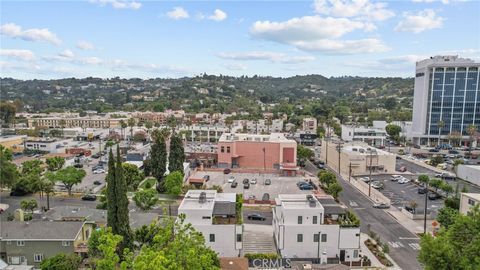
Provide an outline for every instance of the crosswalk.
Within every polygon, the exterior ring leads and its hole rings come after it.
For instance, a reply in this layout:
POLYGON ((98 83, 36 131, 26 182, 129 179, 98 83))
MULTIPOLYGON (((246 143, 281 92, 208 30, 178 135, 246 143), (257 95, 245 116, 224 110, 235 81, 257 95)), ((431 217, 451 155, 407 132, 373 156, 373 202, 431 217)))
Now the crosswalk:
POLYGON ((354 201, 349 201, 349 205, 352 207, 356 207, 359 205, 354 201))
POLYGON ((420 245, 417 243, 409 243, 411 244, 407 244, 413 249, 416 250, 420 250, 420 245))
MULTIPOLYGON (((406 246, 400 241, 389 241, 388 243, 391 248, 403 248, 406 246)), ((408 243, 408 247, 412 248, 414 250, 419 250, 421 249, 419 243, 408 243)))

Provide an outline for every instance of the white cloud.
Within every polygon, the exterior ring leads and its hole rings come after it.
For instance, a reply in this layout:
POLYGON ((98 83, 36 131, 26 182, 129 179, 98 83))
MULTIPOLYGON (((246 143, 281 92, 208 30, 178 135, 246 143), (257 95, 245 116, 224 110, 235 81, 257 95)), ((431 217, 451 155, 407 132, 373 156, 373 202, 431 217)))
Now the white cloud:
POLYGON ((395 31, 411 32, 416 33, 421 33, 421 32, 442 27, 444 18, 437 16, 434 10, 428 9, 423 10, 415 14, 407 12, 403 14, 403 20, 399 22, 397 26, 395 27, 395 31))
POLYGON ((31 61, 35 59, 35 56, 33 52, 29 50, 19 49, 0 49, 0 56, 8 57, 26 61, 31 61))
POLYGON ((219 9, 215 9, 214 14, 208 17, 211 20, 218 21, 222 21, 226 19, 227 18, 227 14, 223 11, 219 9))
POLYGON ((135 71, 141 71, 155 73, 161 72, 163 73, 174 74, 178 75, 179 74, 183 74, 181 75, 192 73, 186 68, 176 66, 166 65, 149 64, 145 64, 129 63, 123 60, 117 59, 110 63, 109 64, 113 71, 128 71, 126 70, 135 71))
POLYGON ((51 43, 57 45, 61 44, 62 42, 55 34, 51 32, 46 28, 38 29, 40 28, 34 28, 23 30, 22 27, 13 23, 8 23, 0 26, 0 34, 13 38, 17 38, 28 41, 43 41, 51 43))
POLYGON ((368 0, 315 0, 314 4, 314 8, 317 13, 337 17, 345 17, 349 18, 354 17, 363 19, 367 20, 378 21, 382 21, 392 17, 396 14, 387 8, 387 3, 378 2, 372 3, 368 0))
POLYGON ((91 3, 99 4, 101 6, 111 5, 113 8, 118 9, 129 9, 136 10, 140 9, 142 5, 141 3, 136 1, 122 0, 90 0, 91 3))
POLYGON ((283 53, 279 53, 266 51, 250 51, 248 52, 229 52, 231 53, 225 52, 219 53, 217 56, 223 59, 236 60, 242 60, 246 61, 253 60, 265 60, 278 63, 293 64, 297 63, 301 63, 315 60, 315 57, 311 56, 289 56, 283 53))
POLYGON ((85 41, 82 40, 77 43, 76 47, 83 50, 91 50, 95 49, 94 45, 92 43, 85 41))
POLYGON ((444 4, 448 4, 452 2, 449 0, 412 0, 413 2, 420 3, 427 3, 440 2, 444 4))
POLYGON ((381 40, 373 38, 369 38, 370 39, 350 40, 323 39, 312 41, 299 41, 292 43, 299 49, 309 51, 313 51, 322 52, 328 54, 352 54, 369 53, 373 53, 389 51, 391 49, 384 44, 381 40))
POLYGON ((287 21, 280 22, 260 21, 255 22, 251 28, 251 34, 256 37, 269 40, 285 43, 301 40, 314 40, 326 38, 338 38, 347 33, 357 30, 371 31, 375 27, 370 23, 366 23, 352 20, 345 18, 333 18, 331 17, 323 18, 319 16, 305 16, 300 18, 293 18, 287 21))
POLYGON ((185 19, 190 17, 189 14, 184 8, 180 7, 176 7, 171 11, 167 12, 166 15, 170 18, 176 20, 185 19))
POLYGON ((64 50, 65 51, 59 53, 58 55, 61 57, 66 58, 74 58, 75 55, 74 54, 71 50, 68 49, 64 50))
POLYGON ((228 63, 230 64, 226 64, 225 67, 230 70, 235 70, 237 71, 242 70, 246 70, 247 68, 247 66, 243 64, 239 63, 228 63))
POLYGON ((97 65, 102 64, 103 62, 103 60, 97 57, 86 57, 78 59, 78 62, 82 64, 97 65))

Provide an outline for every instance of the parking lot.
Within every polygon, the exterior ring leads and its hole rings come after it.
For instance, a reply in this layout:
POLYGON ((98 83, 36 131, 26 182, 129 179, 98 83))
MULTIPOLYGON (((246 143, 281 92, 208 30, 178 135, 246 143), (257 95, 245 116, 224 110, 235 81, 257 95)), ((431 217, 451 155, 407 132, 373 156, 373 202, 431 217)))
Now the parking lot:
MULTIPOLYGON (((389 198, 393 207, 401 208, 413 201, 417 202, 417 209, 424 209, 425 194, 421 194, 417 193, 419 186, 412 181, 404 184, 400 184, 395 181, 391 181, 391 175, 376 175, 372 177, 373 181, 377 180, 381 181, 384 185, 383 189, 380 189, 383 195, 389 198)), ((432 214, 435 216, 438 209, 442 208, 444 204, 443 199, 439 199, 435 200, 428 200, 428 208, 435 213, 432 214)), ((416 179, 416 176, 404 175, 405 178, 412 180, 416 179)))
POLYGON ((280 194, 311 194, 312 190, 300 190, 296 184, 300 181, 305 181, 306 178, 302 177, 281 177, 275 174, 244 173, 231 173, 226 175, 221 172, 197 172, 194 177, 202 177, 205 175, 209 175, 210 179, 207 183, 207 187, 211 187, 214 185, 218 185, 222 187, 224 192, 233 192, 239 194, 244 194, 244 198, 247 199, 254 195, 257 200, 261 200, 263 195, 268 192, 271 201, 280 194), (257 179, 257 184, 251 184, 248 189, 244 189, 243 180, 246 179, 257 179), (236 182, 239 184, 234 188, 231 187, 231 183, 228 183, 228 178, 232 176, 235 177, 236 182), (265 185, 264 183, 266 179, 271 179, 271 185, 265 185))

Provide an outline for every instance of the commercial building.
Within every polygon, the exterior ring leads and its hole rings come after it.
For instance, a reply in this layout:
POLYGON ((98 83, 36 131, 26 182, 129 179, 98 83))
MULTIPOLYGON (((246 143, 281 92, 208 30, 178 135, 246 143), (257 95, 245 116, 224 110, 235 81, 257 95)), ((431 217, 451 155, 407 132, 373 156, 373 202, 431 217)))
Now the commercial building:
POLYGON ((384 173, 391 174, 395 173, 396 159, 396 155, 379 149, 368 146, 366 143, 359 142, 345 143, 341 143, 334 141, 328 141, 322 140, 320 158, 336 171, 338 171, 339 163, 340 161, 340 167, 342 175, 349 175, 353 176, 358 175, 365 175, 370 173, 370 168, 372 173, 384 173), (340 160, 338 149, 340 145, 340 160))
POLYGON ((37 269, 43 260, 61 253, 75 253, 81 255, 86 255, 88 251, 88 241, 94 229, 94 224, 89 222, 67 221, 32 221, 28 222, 18 221, 1 222, 2 227, 0 231, 0 258, 9 264, 14 265, 34 265, 37 269))
POLYGON ((129 120, 126 118, 117 118, 95 117, 74 117, 70 118, 58 117, 47 117, 43 118, 28 118, 28 127, 36 127, 59 128, 72 128, 76 127, 87 128, 121 128, 120 122, 122 119, 125 123, 129 120))
POLYGON ((440 143, 447 142, 450 134, 456 134, 461 135, 464 144, 469 144, 469 138, 468 130, 470 125, 475 125, 479 131, 480 127, 480 109, 479 76, 480 63, 469 59, 460 58, 457 56, 435 56, 416 63, 413 110, 413 118, 412 135, 414 144, 425 145, 439 145, 438 139, 440 135, 440 143))
POLYGON ((25 149, 32 151, 38 151, 50 153, 65 153, 67 144, 68 146, 68 141, 65 140, 61 141, 53 139, 41 139, 37 140, 26 140, 24 144, 25 149))
POLYGON ((467 214, 473 206, 480 205, 480 193, 461 193, 460 202, 460 213, 465 214, 467 214))
POLYGON ((244 134, 228 133, 224 133, 220 138, 217 146, 218 162, 218 167, 225 168, 245 168, 271 170, 281 170, 284 175, 288 176, 295 175, 298 168, 296 165, 297 149, 297 143, 293 140, 287 139, 282 133, 272 133, 268 135, 244 134))
POLYGON ((464 180, 480 186, 480 165, 465 165, 461 164, 463 165, 458 165, 457 170, 457 177, 462 179, 464 180))
POLYGON ((371 127, 359 126, 354 126, 342 125, 342 131, 341 136, 342 140, 347 142, 358 141, 364 142, 372 146, 384 146, 387 138, 387 134, 385 130, 385 126, 381 127, 375 126, 371 127))
POLYGON ((293 258, 320 259, 321 262, 338 263, 338 260, 343 261, 356 261, 360 260, 360 228, 344 226, 345 210, 331 198, 318 199, 311 195, 299 194, 280 194, 275 200, 276 204, 273 210, 273 218, 274 238, 279 252, 283 258, 293 258))
POLYGON ((1 136, 0 139, 0 145, 10 150, 12 150, 12 152, 22 152, 24 149, 24 143, 28 136, 24 135, 7 135, 5 136, 1 136))
POLYGON ((302 129, 303 131, 307 131, 315 134, 317 129, 317 119, 312 117, 307 117, 302 120, 302 129))
POLYGON ((241 223, 241 213, 237 213, 236 206, 236 193, 218 193, 214 190, 189 190, 185 196, 178 209, 178 213, 186 215, 185 222, 191 224, 197 231, 201 232, 205 239, 206 245, 210 247, 217 252, 220 257, 235 257, 239 256, 243 247, 243 226, 241 223))

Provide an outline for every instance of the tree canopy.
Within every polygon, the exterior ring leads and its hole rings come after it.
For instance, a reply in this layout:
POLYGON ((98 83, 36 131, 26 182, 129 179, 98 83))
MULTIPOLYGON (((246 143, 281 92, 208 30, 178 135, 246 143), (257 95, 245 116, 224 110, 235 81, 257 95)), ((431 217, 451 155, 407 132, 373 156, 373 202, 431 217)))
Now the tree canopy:
POLYGON ((72 166, 70 166, 63 169, 58 170, 55 172, 47 172, 46 177, 50 179, 53 182, 59 182, 63 183, 69 194, 70 196, 74 185, 81 183, 83 179, 86 175, 86 172, 82 169, 78 169, 72 166))
POLYGON ((18 177, 18 173, 17 170, 16 165, 12 163, 12 152, 8 149, 0 145, 0 187, 9 187, 13 186, 16 181, 18 177))
POLYGON ((156 190, 152 189, 148 189, 144 190, 141 190, 136 192, 133 198, 137 207, 138 207, 143 210, 149 210, 158 203, 158 194, 156 190))
POLYGON ((183 173, 183 163, 185 160, 185 155, 183 146, 181 138, 177 135, 171 136, 170 145, 169 160, 169 164, 168 168, 170 172, 178 171, 183 173))
POLYGON ((74 254, 70 254, 60 253, 56 255, 45 259, 41 262, 40 267, 43 270, 77 270, 80 265, 81 259, 78 255, 74 254))
POLYGON ((183 184, 183 175, 181 172, 175 171, 166 176, 164 184, 165 190, 167 194, 173 195, 177 195, 177 196, 181 193, 183 184))

